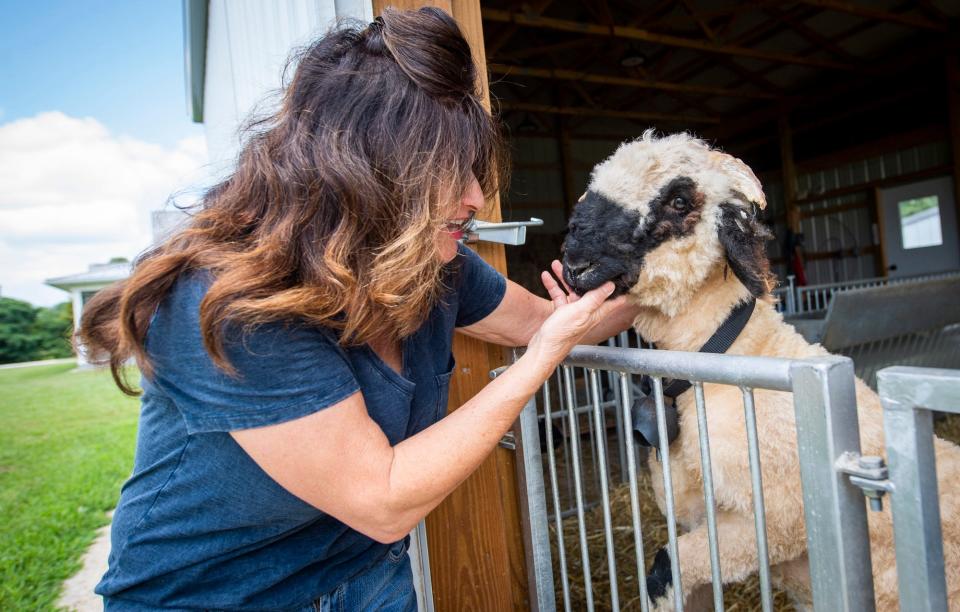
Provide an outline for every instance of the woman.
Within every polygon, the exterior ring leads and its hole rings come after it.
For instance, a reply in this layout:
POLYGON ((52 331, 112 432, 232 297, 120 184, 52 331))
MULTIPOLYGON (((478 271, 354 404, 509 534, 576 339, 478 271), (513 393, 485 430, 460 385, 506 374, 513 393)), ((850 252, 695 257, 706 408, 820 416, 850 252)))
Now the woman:
POLYGON ((612 284, 574 300, 544 273, 552 304, 509 282, 459 243, 464 225, 498 187, 503 159, 497 127, 478 99, 470 50, 452 19, 435 8, 412 13, 389 12, 365 29, 338 29, 304 52, 279 110, 244 146, 235 173, 208 193, 190 226, 141 259, 127 282, 97 294, 85 310, 80 338, 90 354, 107 354, 117 383, 131 394, 119 368, 133 356, 143 373, 143 395, 135 466, 114 515, 110 567, 97 589, 109 610, 178 609, 414 609, 415 599, 406 548, 407 532, 478 466, 513 422, 521 409, 575 343, 603 338, 628 325, 631 314, 621 301, 606 301, 612 284), (529 349, 510 369, 450 416, 444 417, 452 368, 451 341, 454 328, 481 339, 529 349))

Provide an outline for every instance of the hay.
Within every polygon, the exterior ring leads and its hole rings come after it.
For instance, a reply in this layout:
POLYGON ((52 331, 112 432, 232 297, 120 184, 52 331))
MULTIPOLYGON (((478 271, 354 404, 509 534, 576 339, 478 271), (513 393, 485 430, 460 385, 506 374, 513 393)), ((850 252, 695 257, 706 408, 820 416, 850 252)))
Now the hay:
POLYGON ((934 425, 934 433, 939 437, 954 443, 955 444, 960 444, 960 415, 952 414, 938 413, 934 425))
MULTIPOLYGON (((640 610, 639 591, 629 489, 629 485, 621 485, 610 490, 611 525, 613 534, 618 590, 621 608, 625 610, 640 610)), ((602 506, 598 505, 585 513, 585 519, 594 603, 597 610, 611 610, 610 595, 611 590, 604 533, 602 506)), ((668 542, 666 521, 655 502, 649 472, 644 469, 638 472, 640 514, 645 567, 649 567, 657 551, 668 542)), ((563 525, 567 570, 570 581, 571 609, 576 610, 586 609, 586 591, 584 583, 576 515, 564 519, 563 525)), ((745 582, 724 586, 724 605, 726 610, 745 612, 761 609, 759 579, 755 576, 745 582)), ((563 600, 555 527, 551 524, 552 548, 557 601, 560 605, 563 600)), ((785 593, 774 591, 774 610, 786 612, 794 610, 785 593)))

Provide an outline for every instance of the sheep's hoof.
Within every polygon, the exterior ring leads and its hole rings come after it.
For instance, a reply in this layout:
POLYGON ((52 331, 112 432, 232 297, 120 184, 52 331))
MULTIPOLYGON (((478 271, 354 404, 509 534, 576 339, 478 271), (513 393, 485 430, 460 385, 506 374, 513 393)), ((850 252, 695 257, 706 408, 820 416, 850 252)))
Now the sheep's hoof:
POLYGON ((667 587, 663 596, 655 600, 651 600, 650 607, 650 612, 673 612, 675 609, 674 600, 673 585, 667 587))
POLYGON ((661 548, 657 553, 654 559, 654 562, 646 578, 648 596, 651 602, 658 606, 666 602, 672 601, 672 575, 670 557, 668 552, 665 548, 661 548))

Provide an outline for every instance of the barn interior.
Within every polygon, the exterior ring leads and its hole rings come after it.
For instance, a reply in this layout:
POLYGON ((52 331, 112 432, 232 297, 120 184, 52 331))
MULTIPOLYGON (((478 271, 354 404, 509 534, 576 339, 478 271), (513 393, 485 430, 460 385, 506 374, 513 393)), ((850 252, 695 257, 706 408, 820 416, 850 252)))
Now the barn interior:
POLYGON ((492 104, 506 125, 512 156, 512 179, 500 202, 504 219, 542 218, 544 226, 530 229, 526 247, 507 247, 509 275, 533 290, 539 290, 538 272, 558 255, 569 209, 586 187, 591 168, 613 152, 619 143, 639 136, 649 127, 663 133, 689 131, 750 164, 763 183, 769 204, 764 214, 776 238, 768 244, 772 267, 783 284, 814 285, 880 277, 908 276, 960 269, 960 248, 957 243, 957 180, 960 163, 960 78, 957 29, 960 4, 931 0, 907 2, 884 0, 856 4, 832 0, 734 2, 722 0, 662 0, 640 3, 621 0, 534 0, 524 3, 490 0, 481 5, 492 104), (941 229, 911 245, 901 231, 919 206, 941 229))

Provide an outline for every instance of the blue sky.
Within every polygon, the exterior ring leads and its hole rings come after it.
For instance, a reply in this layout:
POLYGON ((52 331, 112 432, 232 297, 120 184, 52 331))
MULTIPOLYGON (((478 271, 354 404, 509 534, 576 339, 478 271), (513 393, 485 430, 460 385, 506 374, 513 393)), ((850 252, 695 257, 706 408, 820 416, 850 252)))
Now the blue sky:
POLYGON ((0 0, 0 110, 0 123, 31 116, 43 111, 59 111, 74 117, 93 117, 115 133, 169 146, 186 137, 202 133, 202 126, 191 123, 186 109, 183 61, 182 10, 180 0, 82 0, 0 0))
POLYGON ((88 266, 117 256, 133 258, 151 243, 151 212, 165 208, 169 195, 201 185, 209 174, 203 125, 191 123, 186 106, 181 1, 177 0, 0 0, 0 295, 22 299, 38 305, 50 305, 68 299, 68 294, 45 285, 44 280, 86 271, 88 266))

